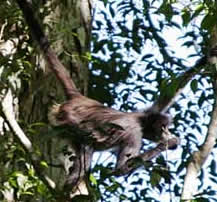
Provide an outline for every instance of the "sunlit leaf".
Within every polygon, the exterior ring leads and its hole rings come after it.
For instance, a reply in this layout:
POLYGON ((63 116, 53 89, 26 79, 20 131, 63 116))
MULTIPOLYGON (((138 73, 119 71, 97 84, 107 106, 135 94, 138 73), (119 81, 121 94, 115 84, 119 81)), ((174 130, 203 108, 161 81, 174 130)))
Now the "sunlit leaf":
POLYGON ((94 178, 93 174, 90 174, 89 178, 90 176, 90 181, 95 185, 97 185, 97 181, 95 177, 94 178))
POLYGON ((150 182, 152 186, 152 187, 156 187, 160 182, 160 180, 163 178, 159 175, 160 174, 156 172, 152 172, 150 178, 150 182))
POLYGON ((199 4, 195 10, 195 11, 192 16, 191 19, 192 20, 200 14, 200 13, 205 11, 205 7, 203 3, 199 4))
POLYGON ((47 168, 49 167, 47 163, 48 162, 42 161, 41 160, 40 164, 42 167, 47 168))

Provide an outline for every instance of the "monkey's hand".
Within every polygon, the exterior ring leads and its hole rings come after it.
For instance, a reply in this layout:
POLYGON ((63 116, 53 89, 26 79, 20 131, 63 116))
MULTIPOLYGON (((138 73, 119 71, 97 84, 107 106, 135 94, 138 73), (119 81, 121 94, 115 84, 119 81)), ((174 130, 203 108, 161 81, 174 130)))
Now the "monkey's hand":
POLYGON ((169 130, 168 127, 162 127, 163 135, 162 134, 163 139, 162 139, 157 147, 163 151, 168 149, 172 149, 173 150, 177 148, 177 147, 180 143, 180 139, 172 134, 169 130))
POLYGON ((170 136, 168 139, 163 141, 158 144, 157 148, 161 150, 161 151, 165 151, 165 150, 169 149, 173 150, 177 148, 177 147, 180 143, 180 139, 179 138, 174 136, 170 136))

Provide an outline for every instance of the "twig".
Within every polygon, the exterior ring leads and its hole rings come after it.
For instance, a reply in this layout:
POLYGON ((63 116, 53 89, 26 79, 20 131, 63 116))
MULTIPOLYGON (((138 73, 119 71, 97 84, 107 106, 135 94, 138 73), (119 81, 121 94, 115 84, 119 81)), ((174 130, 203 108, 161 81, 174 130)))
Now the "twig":
POLYGON ((8 22, 7 21, 6 19, 5 22, 2 26, 0 32, 0 42, 1 42, 3 35, 4 29, 6 26, 8 22))
POLYGON ((171 79, 169 79, 173 81, 168 81, 168 83, 163 91, 160 95, 156 102, 154 103, 153 108, 158 111, 162 112, 166 112, 170 106, 171 107, 174 104, 176 100, 175 100, 178 95, 180 95, 184 88, 187 84, 196 74, 201 73, 202 69, 205 68, 206 65, 208 65, 207 57, 205 56, 198 60, 197 64, 193 67, 190 68, 182 74, 181 74, 174 78, 171 79), (172 93, 171 91, 172 88, 172 93))

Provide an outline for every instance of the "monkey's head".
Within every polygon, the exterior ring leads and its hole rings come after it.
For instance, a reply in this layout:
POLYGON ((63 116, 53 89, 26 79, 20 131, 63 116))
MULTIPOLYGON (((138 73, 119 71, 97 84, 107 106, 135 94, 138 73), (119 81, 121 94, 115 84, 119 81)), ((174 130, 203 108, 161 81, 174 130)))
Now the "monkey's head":
POLYGON ((159 145, 163 147, 167 147, 169 149, 176 149, 178 144, 180 143, 180 142, 179 138, 171 134, 169 130, 168 129, 169 124, 170 126, 171 121, 171 117, 169 117, 169 115, 163 113, 157 112, 150 110, 146 111, 145 111, 143 116, 141 117, 140 118, 140 122, 142 129, 143 137, 146 139, 156 142, 160 143, 159 145))
POLYGON ((144 111, 144 116, 140 117, 140 122, 142 129, 144 139, 145 138, 152 141, 157 142, 158 142, 165 139, 165 135, 166 135, 165 131, 171 122, 171 118, 166 114, 158 112, 156 112, 146 111, 145 113, 144 111))

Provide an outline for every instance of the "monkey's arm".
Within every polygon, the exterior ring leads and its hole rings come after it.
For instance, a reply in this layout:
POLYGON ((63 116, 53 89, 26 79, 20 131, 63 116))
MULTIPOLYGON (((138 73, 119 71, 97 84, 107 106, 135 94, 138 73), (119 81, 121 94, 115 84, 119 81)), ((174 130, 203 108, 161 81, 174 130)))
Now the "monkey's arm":
POLYGON ((149 161, 155 157, 157 157, 162 152, 168 149, 175 149, 179 143, 179 139, 176 137, 172 137, 174 138, 169 139, 166 141, 159 143, 156 147, 144 152, 144 153, 132 158, 129 158, 122 166, 117 168, 116 170, 111 173, 111 175, 120 176, 132 173, 134 170, 144 165, 145 162, 149 161))

